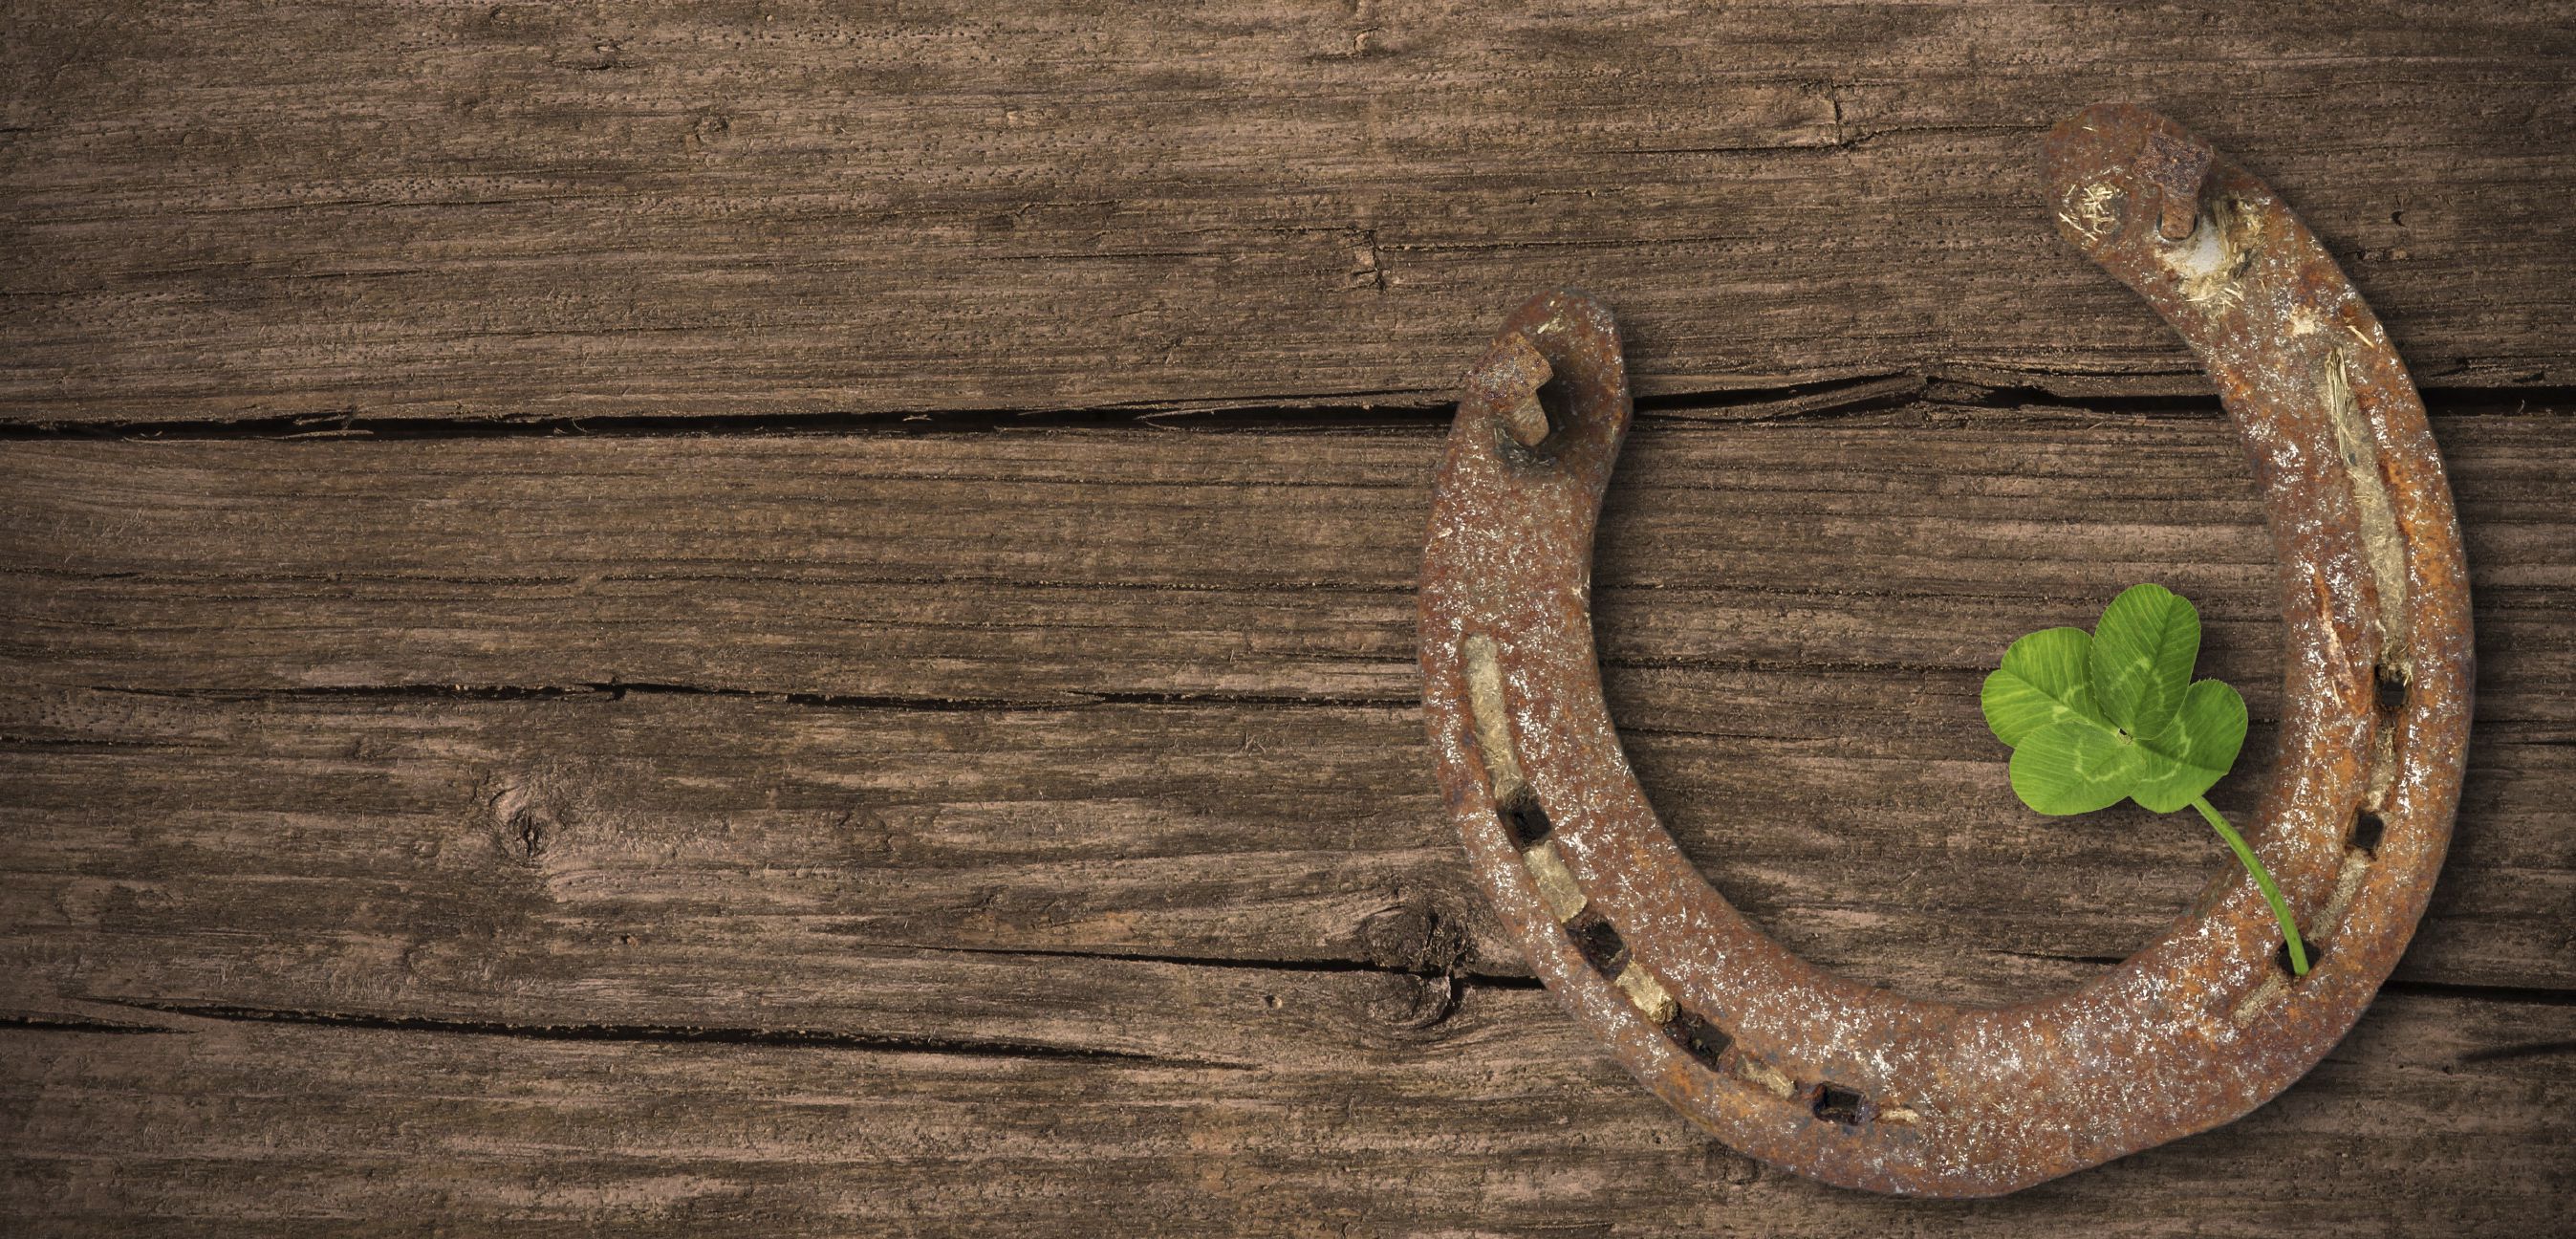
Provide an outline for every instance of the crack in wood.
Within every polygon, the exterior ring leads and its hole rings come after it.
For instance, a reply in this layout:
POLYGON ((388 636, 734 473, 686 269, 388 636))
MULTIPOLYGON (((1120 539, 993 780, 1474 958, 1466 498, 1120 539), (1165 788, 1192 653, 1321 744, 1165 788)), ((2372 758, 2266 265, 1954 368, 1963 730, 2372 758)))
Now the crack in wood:
MULTIPOLYGON (((90 685, 89 691, 171 699, 240 702, 344 699, 495 702, 554 701, 616 703, 634 697, 702 697, 750 700, 841 710, 901 710, 947 712, 1048 712, 1113 707, 1261 707, 1333 710, 1417 710, 1419 703, 1411 698, 1181 691, 1169 692, 1117 691, 1084 692, 1053 698, 955 698, 931 696, 789 692, 661 682, 607 681, 564 685, 388 684, 221 688, 205 687, 158 688, 129 685, 90 685)), ((24 740, 29 747, 67 741, 24 740)), ((88 743, 141 745, 145 742, 81 741, 88 743)))
POLYGON ((533 1024, 502 1021, 275 1008, 219 1003, 92 998, 85 1001, 161 1014, 223 1022, 293 1024, 364 1030, 515 1038, 532 1040, 699 1044, 837 1049, 892 1053, 1122 1063, 1209 1070, 1254 1070, 1254 1064, 1064 1045, 788 1028, 591 1024, 533 1024))
POLYGON ((1371 974, 1418 977, 1446 977, 1465 987, 1504 990, 1536 990, 1543 987, 1535 977, 1524 974, 1479 972, 1465 967, 1396 966, 1357 958, 1276 958, 1196 955, 1110 950, 939 945, 896 941, 870 942, 872 948, 932 953, 1039 959, 1053 958, 1200 968, 1311 974, 1371 974))
POLYGON ((108 1035, 184 1035, 186 1030, 164 1026, 123 1023, 57 1015, 24 1015, 0 1014, 0 1032, 69 1033, 108 1035))
MULTIPOLYGON (((261 417, 0 421, 0 442, 163 440, 185 441, 476 440, 516 438, 887 437, 921 438, 1065 430, 1185 430, 1206 435, 1394 431, 1436 434, 1445 430, 1457 394, 1452 388, 1233 397, 1065 407, 1037 406, 759 414, 446 417, 372 413, 356 408, 261 417), (1173 418, 1208 419, 1180 426, 1173 418)), ((2127 377, 2041 371, 1985 371, 1974 379, 1939 367, 1714 387, 1683 386, 1638 396, 1634 410, 1641 421, 1702 420, 1691 415, 1728 414, 1729 423, 1790 425, 1850 418, 1916 402, 1936 410, 2033 412, 2055 410, 2098 416, 2218 415, 2215 395, 2116 390, 2123 385, 2150 390, 2197 378, 2197 373, 2127 377), (2068 390, 2066 381, 2077 378, 2094 391, 2068 390)), ((2431 384, 2418 390, 2434 416, 2509 409, 2516 415, 2576 405, 2576 386, 2557 384, 2450 386, 2431 384)))

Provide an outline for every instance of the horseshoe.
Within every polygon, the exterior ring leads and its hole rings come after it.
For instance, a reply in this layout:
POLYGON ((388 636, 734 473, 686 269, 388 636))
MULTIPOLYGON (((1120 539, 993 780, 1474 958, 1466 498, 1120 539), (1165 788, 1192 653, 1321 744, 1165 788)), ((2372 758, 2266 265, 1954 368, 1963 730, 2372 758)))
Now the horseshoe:
POLYGON ((1716 892, 1663 829, 1625 758, 1603 701, 1589 613, 1591 534, 1632 407, 1619 337, 1608 311, 1578 292, 1544 293, 1517 310, 1470 374, 1438 476, 1418 601, 1426 715, 1446 803, 1489 901, 1561 1004, 1647 1087, 1738 1151, 1846 1188, 1935 1197, 1996 1196, 2235 1120, 2294 1083, 2349 1030, 2391 971, 2423 914, 2450 836, 2464 765, 2473 684, 2469 594, 2453 503, 2421 402, 2386 334, 2316 239, 2266 186, 2173 122, 2138 107, 2101 104, 2060 123, 2044 145, 2048 204, 2065 238, 2144 297, 2200 357, 2247 446, 2277 552, 2289 655, 2276 769, 2247 833, 2288 897, 2319 961, 2304 978, 2289 974, 2277 925, 2250 879, 2231 860, 2201 899, 2140 952, 2071 993, 1995 1008, 1922 1001, 1827 974, 1775 944, 1716 892))

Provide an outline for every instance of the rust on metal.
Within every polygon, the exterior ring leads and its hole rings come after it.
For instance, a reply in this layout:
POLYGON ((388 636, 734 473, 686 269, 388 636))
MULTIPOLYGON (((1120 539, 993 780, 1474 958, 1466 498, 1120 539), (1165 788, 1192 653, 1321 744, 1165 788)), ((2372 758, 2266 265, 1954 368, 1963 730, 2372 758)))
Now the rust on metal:
POLYGON ((2233 1120, 2273 1097, 2313 1066, 2354 1023, 2395 964, 2423 913, 2451 833, 2468 735, 2472 670, 2466 569, 2445 475, 2418 396, 2381 327, 2317 241, 2270 190, 2178 125, 2134 106, 2097 106, 2060 124, 2046 142, 2048 208, 2068 240, 2143 296, 2201 357, 2252 457, 2278 555, 2289 652, 2278 764, 2247 832, 2323 955, 2304 978, 2286 972, 2279 930, 2253 883, 2235 868, 2159 939, 2088 985, 2045 999, 1991 1009, 1918 1000, 1823 973, 1770 940, 1716 893, 1662 827, 1630 769, 1603 703, 1589 610, 1591 535, 1632 408, 1620 341, 1608 311, 1577 292, 1538 295, 1510 317, 1467 385, 1441 467, 1419 598, 1426 711, 1445 798, 1483 887, 1550 990, 1644 1084, 1735 1148, 1768 1162, 1850 1188, 1931 1196, 1998 1195, 2233 1120))

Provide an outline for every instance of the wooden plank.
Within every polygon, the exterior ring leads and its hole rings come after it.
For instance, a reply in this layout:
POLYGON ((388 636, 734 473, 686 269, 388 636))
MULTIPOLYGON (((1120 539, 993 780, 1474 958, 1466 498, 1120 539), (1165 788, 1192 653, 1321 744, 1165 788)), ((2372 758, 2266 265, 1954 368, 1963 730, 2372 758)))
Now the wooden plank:
POLYGON ((1626 317, 1644 390, 1674 394, 1922 371, 2121 390, 2206 390, 2162 327, 2052 235, 2034 199, 2038 135, 2077 106, 2112 97, 2156 103, 2270 176, 2346 261, 2424 380, 2447 387, 2575 383, 2576 249, 2564 243, 2576 16, 2564 3, 2369 6, 2332 15, 2243 3, 2182 19, 2154 6, 1592 5, 1578 18, 1402 3, 1062 7, 1000 14, 975 4, 713 6, 669 0, 604 9, 504 5, 96 6, 7 22, 0 164, 1 420, 158 424, 845 416, 950 410, 1436 404, 1502 312, 1535 289, 1575 282, 1605 295, 1626 317))
MULTIPOLYGON (((0 553, 20 621, 9 652, 51 684, 245 689, 641 683, 864 698, 1066 703, 1110 695, 1224 695, 1398 704, 1415 700, 1411 596, 1439 431, 1427 427, 1327 434, 1186 435, 1095 431, 983 435, 371 442, 20 442, 0 450, 0 486, 13 496, 0 553)), ((1613 668, 1978 672, 2029 627, 2080 620, 2124 585, 2153 576, 2183 589, 2208 612, 2212 665, 2267 709, 2279 674, 2272 557, 2239 447, 2207 409, 2161 414, 1926 404, 1783 425, 1651 422, 1637 432, 1604 517, 1596 590, 1605 657, 1613 668)), ((2560 686, 2576 675, 2566 634, 2569 448, 2555 405, 2531 415, 2440 418, 2475 575, 2483 665, 2480 724, 2576 722, 2560 686)))
POLYGON ((1593 5, 1578 19, 1414 5, 727 6, 661 0, 613 7, 104 5, 0 20, 0 750, 0 1212, 44 1232, 960 1233, 2549 1234, 2575 1228, 2576 848, 2576 629, 2567 439, 2576 15, 2566 4, 2173 12, 2132 6, 1593 5), (1606 517, 1596 602, 1613 717, 1683 845, 1749 915, 1820 964, 1916 993, 1990 1002, 2074 985, 2158 930, 2226 860, 2187 819, 2040 820, 2012 803, 1973 694, 2000 645, 2146 578, 2182 587, 2210 616, 2207 667, 2246 688, 2258 725, 2230 807, 2262 776, 2281 678, 2270 560, 2245 470, 2187 358, 2143 308, 2054 240, 2034 200, 2038 133, 2098 98, 2147 100, 2206 132, 2284 190, 2377 303, 2440 412, 2478 585, 2481 713, 2458 839, 2424 932, 2369 1017, 2311 1078, 2244 1122, 1998 1203, 1928 1207, 1840 1193, 1754 1165, 1696 1134, 1583 1045, 1490 922, 1432 800, 1415 701, 1410 590, 1448 385, 1510 303, 1556 282, 1591 286, 1621 310, 1649 407, 1606 517), (580 428, 818 433, 551 440, 580 428))
MULTIPOLYGON (((722 1025, 739 996, 782 974, 913 976, 910 951, 1071 952, 1514 973, 1434 806, 1414 705, 1405 578, 1427 502, 1428 433, 1203 436, 1097 432, 929 438, 20 444, 2 452, 23 643, 7 709, 8 907, 43 993, 319 1008, 342 994, 484 1017, 722 1025)), ((1826 964, 1922 993, 1998 1000, 2057 984, 2061 964, 2127 954, 2226 863, 2187 819, 2038 820, 2014 806, 1973 704, 1982 670, 2012 634, 2074 619, 2141 574, 2173 581, 2210 609, 2215 669, 2245 684, 2262 725, 2237 790, 2258 780, 2280 673, 2265 547, 2224 429, 2202 418, 2085 425, 1923 409, 1807 425, 1658 425, 1638 434, 1610 522, 1599 596, 1612 702, 1648 787, 1715 882, 1782 938, 1826 964)), ((2442 422, 2471 522, 2488 670, 2468 804, 2431 921, 2401 975, 2419 980, 2564 990, 2576 981, 2576 862, 2554 817, 2576 777, 2568 749, 2564 443, 2553 418, 2459 417, 2442 422)), ((964 1036, 992 1011, 924 1002, 919 983, 856 983, 773 1011, 777 1020, 964 1036)))
POLYGON ((1385 976, 1059 960, 1069 981, 1096 983, 1135 1004, 1119 1022, 1157 1041, 1154 1057, 1062 1059, 985 1049, 683 1038, 641 1029, 369 1025, 356 1018, 106 1011, 123 1033, 76 1026, 6 1033, 0 1083, 12 1167, 0 1190, 11 1215, 58 1233, 152 1234, 245 1227, 269 1234, 397 1232, 430 1223, 479 1233, 806 1234, 1982 1234, 2107 1236, 2553 1233, 2572 1221, 2566 1190, 2576 1170, 2575 1088, 2564 1069, 2576 1007, 2391 994, 2306 1082, 2240 1123, 1991 1203, 1910 1203, 1840 1191, 1757 1166, 1694 1132, 1591 1052, 1543 993, 1473 986, 1431 1022, 1381 999, 1385 976))
MULTIPOLYGON (((697 697, 483 703, 90 701, 9 694, 8 837, 0 893, 10 947, 35 994, 322 1008, 344 1001, 507 1019, 729 1025, 782 977, 843 978, 776 992, 758 1022, 966 1036, 994 1011, 931 1000, 915 952, 1059 952, 1520 974, 1524 968, 1475 892, 1418 773, 1422 755, 1411 710, 1111 706, 1045 715, 808 708, 697 697)), ((1746 912, 1822 964, 1917 993, 1994 1001, 2046 991, 2064 963, 2125 955, 2175 916, 2227 861, 2189 821, 2125 813, 2074 823, 2023 823, 1987 763, 1854 751, 1849 741, 1652 735, 1633 750, 1686 847, 1746 912)), ((2575 888, 2555 807, 2575 771, 2560 746, 2519 745, 2481 778, 2430 919, 2400 976, 2456 983, 2571 989, 2565 929, 2575 888)))

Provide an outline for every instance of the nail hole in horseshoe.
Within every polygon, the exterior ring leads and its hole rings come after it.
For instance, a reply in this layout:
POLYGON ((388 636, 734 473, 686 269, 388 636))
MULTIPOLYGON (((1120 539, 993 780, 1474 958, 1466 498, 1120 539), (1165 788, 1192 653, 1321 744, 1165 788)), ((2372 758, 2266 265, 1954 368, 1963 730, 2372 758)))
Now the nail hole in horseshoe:
POLYGON ((1856 1091, 1829 1083, 1819 1083, 1812 1109, 1815 1117, 1821 1120, 1849 1126, 1866 1122, 1873 1116, 1874 1108, 1863 1095, 1856 1091))
MULTIPOLYGON (((2295 972, 2286 941, 2276 948, 2272 960, 2283 977, 2292 981, 2302 981, 2307 978, 2295 972)), ((2314 976, 2322 963, 2329 944, 2319 940, 2302 938, 2309 967, 2308 976, 2314 976)))
POLYGON ((2375 858, 2384 833, 2384 819, 2378 814, 2365 809, 2358 811, 2347 842, 2349 848, 2361 851, 2375 858))
POLYGON ((1720 1059, 1732 1046, 1732 1037, 1695 1013, 1684 1010, 1678 1013, 1674 1019, 1663 1026, 1664 1033, 1674 1044, 1713 1072, 1720 1071, 1720 1059))
POLYGON ((1524 442, 1520 436, 1508 428, 1509 421, 1522 415, 1518 412, 1506 417, 1507 429, 1498 438, 1498 449, 1507 457, 1532 465, 1551 463, 1575 420, 1575 403, 1571 384, 1562 374, 1552 374, 1528 395, 1522 410, 1535 406, 1545 427, 1536 442, 1524 442))
POLYGON ((2376 694, 2378 707, 2383 711, 2393 713, 2403 708, 2407 694, 2407 678, 2401 669, 2382 663, 2375 668, 2376 694))
POLYGON ((1525 791, 1498 808, 1506 829, 1516 847, 1524 850, 1549 837, 1552 831, 1552 823, 1543 808, 1525 791))
POLYGON ((1596 912, 1586 911, 1564 925, 1579 952, 1594 968, 1605 976, 1615 978, 1627 963, 1627 948, 1621 935, 1596 912))

